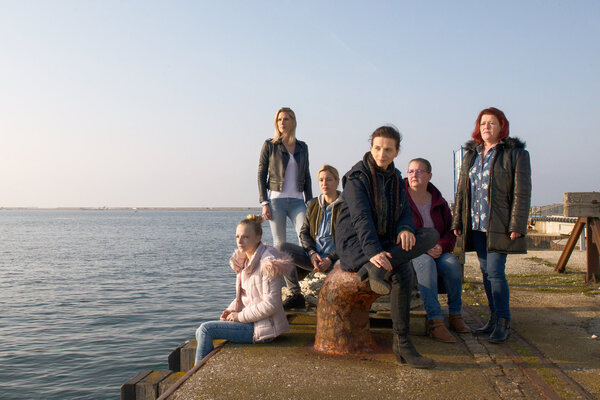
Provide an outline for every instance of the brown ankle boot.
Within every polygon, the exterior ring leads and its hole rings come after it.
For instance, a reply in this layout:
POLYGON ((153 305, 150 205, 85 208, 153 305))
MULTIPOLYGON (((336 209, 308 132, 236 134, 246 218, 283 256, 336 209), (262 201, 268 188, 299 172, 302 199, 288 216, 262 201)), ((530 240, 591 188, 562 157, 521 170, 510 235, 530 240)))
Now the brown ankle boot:
POLYGON ((429 335, 433 338, 442 342, 449 343, 454 343, 457 341, 452 334, 448 330, 445 326, 443 319, 433 319, 429 321, 429 335))
POLYGON ((461 314, 453 314, 449 315, 449 325, 450 329, 455 331, 459 333, 467 333, 471 332, 471 330, 465 323, 463 319, 461 314))

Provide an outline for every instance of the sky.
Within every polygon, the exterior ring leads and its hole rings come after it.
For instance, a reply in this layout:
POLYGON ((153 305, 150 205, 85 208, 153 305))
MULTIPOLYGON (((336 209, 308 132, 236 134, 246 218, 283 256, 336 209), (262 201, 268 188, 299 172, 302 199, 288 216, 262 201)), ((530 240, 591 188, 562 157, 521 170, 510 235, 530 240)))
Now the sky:
POLYGON ((534 206, 562 202, 564 192, 599 191, 598 155, 600 148, 600 1, 460 1, 226 1, 0 0, 0 207, 235 207, 258 206, 257 167, 262 142, 273 136, 275 112, 282 106, 292 107, 297 117, 297 138, 308 143, 314 194, 318 192, 316 172, 323 163, 332 164, 344 175, 369 149, 368 137, 379 125, 394 124, 402 134, 401 152, 394 164, 404 173, 411 158, 425 157, 433 164, 433 182, 451 203, 453 196, 453 152, 469 139, 478 112, 492 105, 502 109, 510 121, 510 134, 526 141, 531 158, 534 206))

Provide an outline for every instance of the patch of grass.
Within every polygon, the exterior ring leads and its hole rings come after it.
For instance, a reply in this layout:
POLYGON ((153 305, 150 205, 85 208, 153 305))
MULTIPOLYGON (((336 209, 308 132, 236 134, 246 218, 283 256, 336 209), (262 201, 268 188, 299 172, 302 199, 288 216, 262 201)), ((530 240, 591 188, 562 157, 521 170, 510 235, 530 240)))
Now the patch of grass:
MULTIPOLYGON (((581 293, 588 296, 595 296, 600 295, 600 283, 585 283, 585 272, 569 272, 565 273, 543 273, 521 274, 507 274, 507 279, 510 287, 520 290, 545 292, 552 293, 581 293)), ((470 279, 466 279, 463 284, 463 290, 477 301, 485 297, 483 286, 481 282, 470 279)))
POLYGON ((598 284, 589 284, 585 282, 585 273, 581 272, 572 272, 560 274, 556 273, 548 274, 543 273, 531 274, 508 274, 507 279, 510 286, 517 287, 521 290, 529 290, 546 292, 567 293, 581 293, 592 296, 600 294, 600 290, 598 290, 598 284))
POLYGON ((533 257, 528 257, 524 259, 529 260, 548 267, 553 268, 555 267, 555 264, 547 260, 543 259, 539 257, 531 256, 533 257))

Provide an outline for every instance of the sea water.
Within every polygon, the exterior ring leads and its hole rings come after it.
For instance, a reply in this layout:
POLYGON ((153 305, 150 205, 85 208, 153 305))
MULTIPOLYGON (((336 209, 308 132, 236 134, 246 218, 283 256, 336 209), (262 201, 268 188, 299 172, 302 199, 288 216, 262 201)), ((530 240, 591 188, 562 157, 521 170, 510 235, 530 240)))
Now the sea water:
MULTIPOLYGON (((0 210, 0 399, 119 399, 120 385, 143 369, 168 369, 167 356, 180 342, 193 338, 195 329, 201 322, 217 318, 234 296, 235 276, 228 263, 229 256, 235 248, 235 229, 237 222, 247 215, 248 211, 117 211, 0 210)), ((263 240, 271 244, 270 228, 265 222, 263 240)), ((288 228, 288 240, 295 240, 293 231, 288 228)))

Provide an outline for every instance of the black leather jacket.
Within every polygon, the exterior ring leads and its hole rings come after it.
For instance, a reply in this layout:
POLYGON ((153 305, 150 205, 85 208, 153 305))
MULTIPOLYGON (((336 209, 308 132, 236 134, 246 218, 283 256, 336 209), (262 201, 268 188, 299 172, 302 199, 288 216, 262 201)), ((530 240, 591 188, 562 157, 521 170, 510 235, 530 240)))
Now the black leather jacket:
MULTIPOLYGON (((487 236, 487 250, 503 253, 526 253, 526 236, 531 194, 531 171, 529 154, 525 149, 525 143, 516 138, 507 137, 497 144, 494 157, 490 171, 490 179, 488 196, 490 209, 487 236), (510 240, 510 232, 517 232, 524 235, 514 240, 510 240)), ((471 239, 471 187, 468 174, 477 154, 476 150, 477 142, 471 141, 465 145, 467 150, 462 163, 454 207, 452 229, 461 230, 465 241, 465 251, 474 251, 471 239)))
MULTIPOLYGON (((259 201, 261 203, 269 199, 267 189, 277 191, 282 191, 285 178, 285 170, 289 161, 289 153, 282 142, 273 143, 271 139, 267 139, 263 145, 260 155, 258 173, 259 201)), ((309 168, 309 159, 308 148, 305 142, 297 140, 295 148, 294 157, 298 166, 297 185, 297 190, 304 193, 305 201, 312 199, 312 185, 309 168)))

